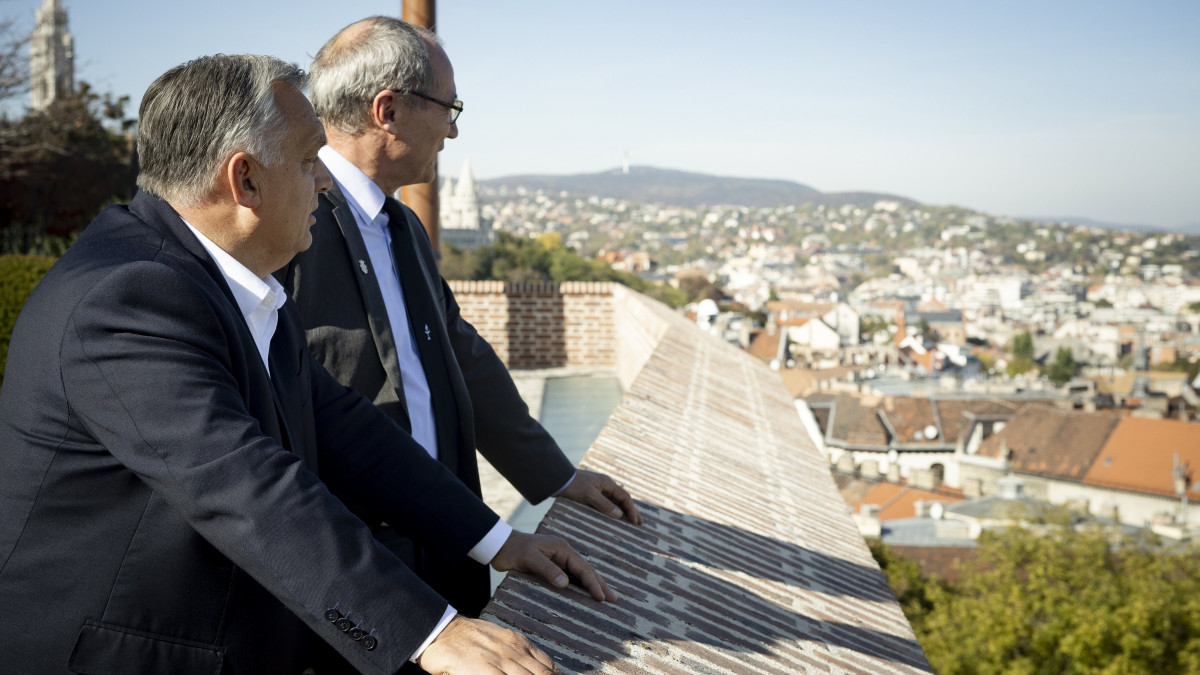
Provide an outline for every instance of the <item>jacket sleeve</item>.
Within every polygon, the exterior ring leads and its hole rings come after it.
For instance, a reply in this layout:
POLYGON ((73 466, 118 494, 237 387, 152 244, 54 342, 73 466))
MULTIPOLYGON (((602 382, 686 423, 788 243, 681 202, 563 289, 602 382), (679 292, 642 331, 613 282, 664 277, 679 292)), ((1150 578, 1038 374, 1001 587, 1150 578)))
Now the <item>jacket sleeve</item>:
MULTIPOLYGON (((254 578, 363 672, 396 672, 433 628, 446 608, 445 602, 374 540, 368 528, 300 460, 264 433, 243 400, 234 364, 256 356, 236 353, 245 345, 230 335, 231 326, 210 292, 166 264, 143 262, 122 266, 95 285, 74 310, 60 349, 64 387, 74 415, 104 448, 172 505, 201 536, 254 578), (379 643, 371 651, 348 639, 324 615, 332 607, 349 608, 379 643)), ((332 485, 359 484, 366 500, 393 518, 416 522, 427 537, 444 527, 464 540, 491 527, 497 519, 484 507, 451 508, 452 504, 479 500, 392 428, 381 426, 361 397, 333 387, 318 367, 308 382, 317 423, 325 428, 321 458, 332 485)))
POLYGON ((444 308, 449 339, 472 403, 476 445, 482 455, 531 503, 539 503, 562 488, 574 473, 574 467, 548 432, 531 414, 507 369, 491 346, 461 314, 459 307, 448 285, 439 277, 434 281, 444 308))

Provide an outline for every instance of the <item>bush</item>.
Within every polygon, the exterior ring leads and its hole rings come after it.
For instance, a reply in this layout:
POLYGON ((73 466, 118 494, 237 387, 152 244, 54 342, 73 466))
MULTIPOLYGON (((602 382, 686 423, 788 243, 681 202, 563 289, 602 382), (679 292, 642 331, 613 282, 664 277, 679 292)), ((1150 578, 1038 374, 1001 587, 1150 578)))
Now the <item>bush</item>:
POLYGON ((0 382, 3 382, 3 375, 10 339, 17 317, 27 298, 54 262, 54 258, 36 256, 14 255, 2 255, 0 259, 0 382))

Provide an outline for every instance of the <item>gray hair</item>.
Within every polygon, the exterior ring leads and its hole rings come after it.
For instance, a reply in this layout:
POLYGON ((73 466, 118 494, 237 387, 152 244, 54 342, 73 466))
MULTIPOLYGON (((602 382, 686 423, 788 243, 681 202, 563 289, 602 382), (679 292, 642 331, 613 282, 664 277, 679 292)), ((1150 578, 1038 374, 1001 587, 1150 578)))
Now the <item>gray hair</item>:
MULTIPOLYGON (((355 23, 341 30, 320 49, 311 66, 311 98, 315 111, 325 125, 347 134, 357 134, 363 130, 369 118, 369 104, 380 91, 389 89, 402 93, 432 89, 437 84, 427 47, 427 41, 441 43, 430 30, 391 17, 374 16, 355 23)), ((405 105, 411 107, 420 102, 404 97, 405 105)))
POLYGON ((141 102, 137 135, 137 148, 140 166, 137 181, 139 187, 170 202, 193 207, 200 205, 217 179, 221 166, 230 155, 240 151, 247 152, 264 165, 273 166, 283 161, 281 144, 287 131, 286 121, 275 100, 274 84, 283 83, 302 91, 306 83, 306 75, 297 67, 271 56, 223 54, 199 58, 171 69, 154 81, 147 90, 141 102))

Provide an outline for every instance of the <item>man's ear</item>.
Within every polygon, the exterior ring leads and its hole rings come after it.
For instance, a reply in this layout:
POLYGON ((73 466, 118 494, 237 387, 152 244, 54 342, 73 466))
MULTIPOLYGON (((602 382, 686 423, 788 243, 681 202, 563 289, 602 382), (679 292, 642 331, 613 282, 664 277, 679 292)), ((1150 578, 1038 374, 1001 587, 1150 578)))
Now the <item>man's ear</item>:
POLYGON ((394 135, 400 127, 402 107, 399 100, 399 96, 390 90, 385 89, 376 94, 370 105, 370 118, 374 126, 385 130, 394 135))
POLYGON ((261 176, 261 167, 248 153, 238 152, 231 156, 226 165, 225 178, 228 187, 238 205, 247 208, 258 208, 262 201, 260 180, 261 176))

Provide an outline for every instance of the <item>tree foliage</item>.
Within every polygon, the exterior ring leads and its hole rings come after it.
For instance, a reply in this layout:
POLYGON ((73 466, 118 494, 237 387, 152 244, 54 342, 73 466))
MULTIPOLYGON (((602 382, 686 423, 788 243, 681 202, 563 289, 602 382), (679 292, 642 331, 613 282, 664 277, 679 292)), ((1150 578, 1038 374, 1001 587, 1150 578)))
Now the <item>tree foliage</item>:
POLYGON ((30 38, 29 33, 20 29, 17 19, 12 17, 0 18, 0 102, 28 91, 28 70, 26 61, 23 57, 23 51, 30 38))
POLYGON ((1094 673, 1113 675, 1140 673, 1200 673, 1200 552, 1193 545, 1184 549, 1159 547, 1152 539, 1121 538, 1103 529, 1076 531, 1066 525, 1036 530, 1019 528, 983 534, 975 560, 964 564, 958 582, 953 584, 914 575, 910 566, 893 563, 885 546, 875 552, 935 671, 944 675, 1016 675, 1094 673))
POLYGON ((1073 352, 1071 348, 1067 347, 1059 347, 1056 351, 1055 359, 1047 371, 1047 376, 1050 381, 1057 386, 1061 386, 1074 378, 1077 369, 1077 365, 1073 357, 1073 352))
POLYGON ((115 201, 128 201, 136 190, 132 142, 127 132, 134 121, 123 117, 128 98, 97 94, 85 83, 80 83, 75 92, 57 100, 45 110, 29 112, 19 120, 0 119, 0 242, 6 252, 33 252, 60 253, 63 246, 51 247, 46 241, 75 235, 94 218, 102 207, 115 201))
POLYGON ((1006 366, 1006 373, 1010 378, 1033 370, 1038 367, 1034 360, 1034 347, 1032 335, 1027 331, 1013 336, 1010 347, 1013 357, 1006 366))
POLYGON ((29 295, 56 259, 48 257, 0 255, 0 382, 2 382, 7 353, 12 331, 20 311, 29 295))
POLYGON ((696 269, 680 274, 677 278, 679 290, 683 292, 687 297, 688 302, 695 302, 709 298, 715 302, 720 302, 722 294, 719 288, 712 282, 707 273, 700 269, 696 269))
POLYGON ((860 335, 862 340, 869 341, 874 338, 875 333, 882 331, 886 333, 891 324, 888 320, 877 314, 865 314, 860 319, 860 335))
POLYGON ((665 285, 652 283, 634 275, 614 270, 606 263, 600 260, 585 258, 561 243, 561 237, 554 233, 534 238, 524 238, 500 231, 494 244, 468 250, 460 250, 446 246, 439 266, 445 279, 470 280, 495 280, 514 282, 610 281, 620 283, 674 307, 680 306, 688 302, 683 292, 665 285))
POLYGON ((1014 336, 1012 340, 1011 350, 1014 358, 1033 360, 1035 355, 1032 335, 1027 331, 1014 336))

